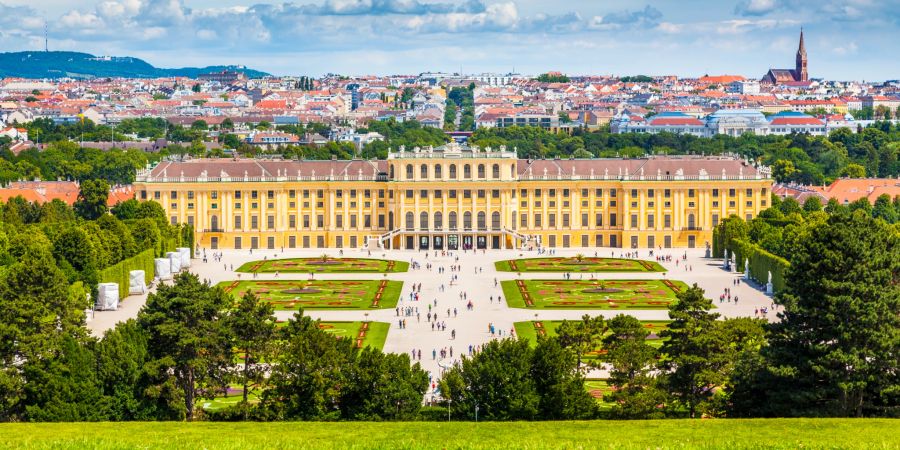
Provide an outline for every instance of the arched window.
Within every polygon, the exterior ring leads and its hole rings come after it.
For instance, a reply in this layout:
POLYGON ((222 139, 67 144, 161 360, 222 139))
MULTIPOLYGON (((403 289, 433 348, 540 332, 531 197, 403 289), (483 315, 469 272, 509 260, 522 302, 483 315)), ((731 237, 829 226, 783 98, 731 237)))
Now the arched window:
POLYGON ((423 179, 428 179, 428 167, 425 163, 420 166, 420 178, 423 179))
POLYGON ((218 219, 217 215, 212 215, 210 218, 210 227, 212 231, 218 230, 218 219))
POLYGON ((457 214, 454 210, 449 213, 449 227, 452 231, 457 229, 457 214))
POLYGON ((470 179, 472 175, 471 170, 471 168, 469 164, 465 164, 463 168, 463 178, 468 179, 470 179))
POLYGON ((511 164, 510 167, 510 177, 514 179, 516 176, 516 168, 515 164, 511 164))
POLYGON ((433 225, 434 229, 442 229, 443 227, 443 219, 442 212, 439 211, 434 213, 434 221, 433 225))
POLYGON ((494 164, 492 167, 492 178, 497 179, 501 178, 500 177, 500 168, 499 164, 494 164))
POLYGON ((414 219, 414 214, 411 212, 407 212, 405 216, 405 228, 408 230, 412 230, 415 228, 414 219))
POLYGON ((472 216, 471 212, 467 211, 463 213, 463 225, 464 229, 471 229, 472 227, 472 216))
POLYGON ((501 229, 501 217, 500 213, 496 211, 492 213, 492 229, 497 230, 501 229))
POLYGON ((434 166, 434 175, 436 179, 441 179, 442 177, 442 165, 438 164, 434 166))
POLYGON ((484 179, 486 176, 485 171, 485 167, 483 164, 479 164, 477 168, 477 172, 479 180, 480 179, 484 179))
POLYGON ((482 230, 486 229, 486 214, 484 211, 480 211, 479 213, 478 211, 477 219, 478 229, 482 230))
POLYGON ((457 177, 457 169, 455 164, 451 164, 449 167, 449 178, 452 179, 456 179, 457 177))
POLYGON ((390 165, 389 170, 389 177, 390 179, 394 179, 395 175, 395 172, 394 165, 390 165))
POLYGON ((406 179, 410 180, 413 179, 413 167, 411 164, 407 164, 409 165, 406 165, 406 179))
POLYGON ((393 212, 389 212, 388 217, 388 229, 393 230, 394 228, 394 216, 393 212))
POLYGON ((511 216, 510 222, 512 230, 516 230, 517 228, 517 216, 516 211, 512 211, 511 216))
POLYGON ((420 219, 419 228, 423 230, 427 230, 428 228, 428 213, 426 212, 421 212, 420 215, 420 219))
POLYGON ((694 229, 696 224, 695 223, 695 218, 694 214, 689 214, 688 217, 688 228, 690 229, 694 229))

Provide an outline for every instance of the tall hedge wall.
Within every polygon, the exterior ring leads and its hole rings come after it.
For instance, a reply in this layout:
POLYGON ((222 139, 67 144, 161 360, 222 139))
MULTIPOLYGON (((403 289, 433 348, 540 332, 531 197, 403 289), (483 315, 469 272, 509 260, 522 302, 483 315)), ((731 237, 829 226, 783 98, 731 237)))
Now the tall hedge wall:
POLYGON ((100 282, 109 282, 119 284, 119 294, 121 299, 128 295, 130 284, 129 273, 133 270, 145 270, 145 282, 149 284, 154 277, 154 263, 155 253, 154 249, 148 249, 130 258, 124 260, 114 265, 100 271, 100 282))
POLYGON ((767 283, 769 271, 772 275, 773 291, 777 293, 783 289, 785 284, 784 278, 790 265, 788 261, 769 252, 752 243, 738 239, 734 239, 728 244, 728 248, 734 253, 737 270, 741 272, 745 270, 745 262, 749 261, 751 278, 762 284, 767 283))

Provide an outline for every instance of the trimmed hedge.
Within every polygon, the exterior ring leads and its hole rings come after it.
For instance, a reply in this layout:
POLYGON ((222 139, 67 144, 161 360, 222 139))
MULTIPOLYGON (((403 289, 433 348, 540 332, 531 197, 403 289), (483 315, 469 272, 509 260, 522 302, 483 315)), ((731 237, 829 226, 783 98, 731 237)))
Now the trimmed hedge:
POLYGON ((771 271, 773 288, 774 293, 780 292, 785 286, 785 277, 787 270, 791 265, 788 261, 769 252, 752 243, 734 238, 727 247, 733 252, 738 272, 745 271, 745 262, 749 261, 751 278, 761 284, 768 283, 768 275, 771 271))

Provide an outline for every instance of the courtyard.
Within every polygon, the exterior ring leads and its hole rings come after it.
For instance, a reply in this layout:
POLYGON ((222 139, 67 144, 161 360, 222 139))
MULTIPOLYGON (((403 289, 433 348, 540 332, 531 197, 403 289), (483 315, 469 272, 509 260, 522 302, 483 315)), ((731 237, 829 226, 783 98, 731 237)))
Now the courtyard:
MULTIPOLYGON (((666 305, 675 298, 675 291, 663 284, 665 279, 680 288, 697 283, 710 298, 718 298, 728 287, 741 303, 716 303, 716 311, 726 317, 753 317, 756 309, 770 306, 772 301, 759 286, 735 282, 742 274, 722 270, 722 261, 703 258, 704 249, 673 249, 654 252, 659 256, 669 256, 674 261, 658 263, 667 272, 645 271, 579 273, 570 269, 572 287, 551 285, 548 301, 570 301, 575 295, 586 295, 574 305, 559 307, 525 307, 524 301, 504 292, 504 286, 519 279, 532 283, 565 282, 565 274, 548 271, 531 275, 497 270, 496 262, 520 259, 523 252, 530 260, 538 257, 535 251, 501 250, 447 252, 395 250, 379 251, 377 257, 409 265, 407 272, 315 272, 312 283, 306 271, 257 272, 251 280, 249 274, 229 269, 279 258, 312 260, 327 252, 330 258, 368 259, 368 251, 344 249, 342 256, 338 249, 221 250, 220 261, 201 262, 204 251, 201 247, 190 270, 211 283, 220 285, 236 297, 250 288, 266 300, 275 302, 277 321, 288 321, 302 305, 304 314, 327 323, 354 323, 371 322, 384 330, 383 351, 405 354, 421 350, 423 358, 417 361, 435 377, 472 347, 500 337, 499 333, 490 334, 490 325, 508 337, 513 331, 525 338, 516 323, 542 322, 551 333, 556 321, 578 320, 585 314, 610 318, 618 314, 627 314, 644 321, 669 321, 666 305), (623 292, 578 294, 574 290, 593 289, 594 281, 623 292), (432 350, 454 349, 453 358, 432 358, 432 350), (382 282, 387 282, 377 306, 373 308, 373 300, 382 282), (560 300, 554 289, 570 290, 565 300, 560 300), (446 325, 445 332, 431 326, 436 321, 446 325), (642 285, 617 286, 622 281, 638 282, 642 285), (409 297, 415 284, 418 300, 409 297), (619 306, 610 309, 606 296, 619 306), (626 305, 627 296, 638 303, 626 305), (303 291, 308 287, 319 292, 303 291), (645 288, 651 292, 634 292, 645 288), (520 301, 518 308, 511 304, 520 301)), ((87 323, 93 334, 99 336, 118 322, 134 317, 146 300, 146 295, 124 297, 117 311, 96 312, 87 323)), ((573 258, 580 253, 594 255, 594 249, 556 249, 556 258, 573 258)), ((600 249, 601 253, 619 260, 633 261, 622 257, 621 249, 600 249)), ((646 250, 640 250, 638 258, 653 259, 646 250)), ((371 328, 368 334, 379 335, 382 331, 371 328)), ((340 335, 353 335, 351 327, 340 335)), ((602 379, 604 374, 591 374, 602 379)))

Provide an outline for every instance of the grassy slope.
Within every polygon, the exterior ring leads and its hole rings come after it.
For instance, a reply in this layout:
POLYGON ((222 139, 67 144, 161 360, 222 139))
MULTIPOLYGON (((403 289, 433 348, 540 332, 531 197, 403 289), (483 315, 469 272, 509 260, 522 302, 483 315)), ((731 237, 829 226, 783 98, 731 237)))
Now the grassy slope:
POLYGON ((454 449, 541 448, 719 448, 724 449, 897 448, 896 434, 900 424, 898 420, 805 419, 735 420, 604 421, 567 422, 463 423, 418 422, 414 423, 192 423, 0 424, 0 447, 17 448, 112 449, 133 448, 217 448, 234 449, 273 448, 327 449, 333 448, 380 449, 386 448, 401 449, 436 448, 454 449))

